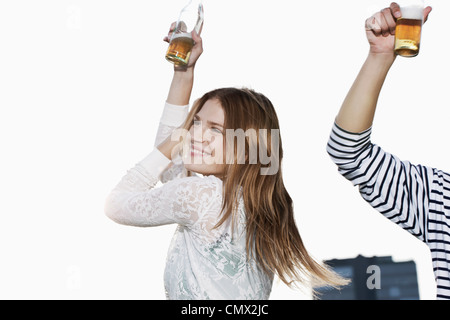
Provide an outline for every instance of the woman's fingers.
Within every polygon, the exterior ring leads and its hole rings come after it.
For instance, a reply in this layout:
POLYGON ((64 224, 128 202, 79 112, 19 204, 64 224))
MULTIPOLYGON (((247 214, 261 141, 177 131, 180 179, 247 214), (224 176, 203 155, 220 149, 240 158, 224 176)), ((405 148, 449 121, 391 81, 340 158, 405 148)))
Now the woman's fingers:
POLYGON ((166 42, 170 42, 171 37, 173 32, 174 32, 176 26, 176 22, 173 22, 171 25, 167 36, 166 36, 162 39, 166 42))

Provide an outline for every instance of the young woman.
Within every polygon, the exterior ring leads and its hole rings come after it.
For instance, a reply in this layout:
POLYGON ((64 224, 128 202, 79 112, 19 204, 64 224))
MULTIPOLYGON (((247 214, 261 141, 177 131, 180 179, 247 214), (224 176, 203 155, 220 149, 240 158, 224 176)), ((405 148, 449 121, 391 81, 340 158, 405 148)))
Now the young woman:
MULTIPOLYGON (((337 116, 329 141, 327 149, 334 162, 338 165, 340 173, 354 184, 358 185, 362 197, 381 213, 428 245, 431 252, 437 286, 437 298, 450 300, 450 175, 437 169, 402 161, 395 156, 385 152, 378 146, 371 143, 370 138, 375 110, 381 89, 389 70, 396 59, 394 52, 394 39, 396 20, 401 17, 401 11, 397 3, 393 3, 388 7, 366 20, 366 32, 370 47, 369 55, 347 96, 337 116)), ((424 22, 428 18, 431 8, 424 8, 424 22)))
POLYGON ((272 160, 282 162, 282 146, 277 135, 279 127, 276 113, 270 101, 263 95, 247 89, 223 88, 207 93, 194 103, 192 110, 188 112, 196 62, 202 52, 202 39, 193 32, 195 44, 188 66, 184 68, 176 67, 158 132, 155 149, 125 175, 108 197, 105 209, 107 216, 121 224, 144 227, 172 224, 178 225, 168 253, 164 279, 167 299, 269 299, 274 274, 289 285, 299 282, 317 285, 339 285, 346 282, 310 257, 303 244, 295 223, 291 198, 284 187, 281 170, 264 171, 271 164, 257 160, 251 154, 257 147, 272 160), (239 134, 230 139, 227 131, 240 132, 244 142, 235 141, 239 134), (162 186, 154 187, 161 180, 162 186), (185 138, 180 145, 179 137, 185 138))

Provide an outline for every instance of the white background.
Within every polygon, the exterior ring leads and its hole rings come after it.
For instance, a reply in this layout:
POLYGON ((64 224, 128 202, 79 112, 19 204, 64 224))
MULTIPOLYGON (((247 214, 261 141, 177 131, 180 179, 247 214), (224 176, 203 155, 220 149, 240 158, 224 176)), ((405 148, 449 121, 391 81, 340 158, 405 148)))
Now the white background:
MULTIPOLYGON (((43 0, 39 1, 5 0, 0 2, 0 193, 0 299, 164 299, 163 274, 166 254, 175 226, 146 229, 117 225, 103 216, 104 199, 126 171, 152 150, 156 130, 172 76, 172 66, 163 59, 167 45, 162 39, 186 1, 127 0, 43 0)), ((227 86, 250 87, 269 96, 278 111, 285 154, 283 170, 287 187, 294 201, 297 223, 307 248, 318 259, 392 255, 396 261, 413 260, 417 263, 421 299, 434 299, 435 288, 430 255, 425 245, 380 215, 361 199, 356 188, 338 174, 325 149, 335 115, 367 55, 368 47, 364 31, 364 19, 388 5, 390 1, 205 0, 204 53, 197 65, 193 99, 214 88, 227 86)), ((424 29, 421 54, 415 59, 398 58, 385 84, 374 124, 373 141, 403 159, 450 171, 450 154, 448 150, 448 76, 450 68, 447 18, 450 12, 450 2, 442 0, 428 0, 434 9, 424 29)), ((271 299, 308 299, 309 295, 288 288, 276 281, 271 299)))

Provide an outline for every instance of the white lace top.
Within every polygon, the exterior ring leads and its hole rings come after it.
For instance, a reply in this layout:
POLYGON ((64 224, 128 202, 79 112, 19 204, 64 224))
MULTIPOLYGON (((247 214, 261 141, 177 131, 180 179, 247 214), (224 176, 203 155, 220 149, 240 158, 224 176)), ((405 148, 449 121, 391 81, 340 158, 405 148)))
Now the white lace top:
MULTIPOLYGON (((222 181, 214 176, 201 177, 197 176, 187 177, 182 164, 174 164, 156 149, 127 173, 107 198, 105 209, 107 216, 119 223, 132 226, 149 227, 171 224, 178 224, 168 253, 164 278, 167 299, 268 299, 271 291, 273 278, 264 273, 253 259, 248 259, 246 253, 245 213, 242 200, 239 206, 238 221, 232 235, 231 221, 227 221, 221 227, 214 229, 221 216, 222 200, 222 181), (163 182, 162 186, 155 187, 159 181, 163 182)), ((182 124, 188 112, 188 106, 175 106, 166 104, 158 131, 155 146, 163 141, 174 129, 182 124)))

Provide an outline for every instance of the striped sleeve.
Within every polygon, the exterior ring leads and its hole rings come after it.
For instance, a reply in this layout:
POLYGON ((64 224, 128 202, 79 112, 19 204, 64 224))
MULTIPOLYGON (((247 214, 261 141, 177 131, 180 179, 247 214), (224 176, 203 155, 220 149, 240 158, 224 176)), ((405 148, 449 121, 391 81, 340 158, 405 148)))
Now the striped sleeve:
POLYGON ((329 154, 338 167, 341 174, 359 188, 361 195, 368 203, 386 217, 414 235, 422 241, 426 241, 427 210, 428 197, 426 169, 420 166, 413 166, 409 162, 401 161, 396 157, 385 152, 379 147, 370 142, 371 128, 358 134, 348 132, 340 128, 335 124, 333 128, 327 148, 329 154))
POLYGON ((433 169, 433 178, 431 182, 429 217, 428 218, 428 235, 427 243, 430 249, 433 262, 433 267, 437 283, 437 299, 450 299, 450 175, 440 170, 433 169))
POLYGON ((437 297, 443 299, 450 299, 450 176, 438 170, 419 165, 413 165, 407 161, 401 161, 395 156, 386 152, 370 141, 371 128, 361 133, 353 133, 346 131, 334 124, 327 146, 327 151, 331 158, 338 167, 339 173, 359 188, 360 194, 370 205, 386 217, 427 244, 431 251, 435 276, 437 283, 437 297))

